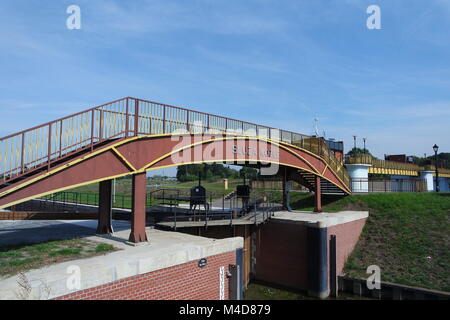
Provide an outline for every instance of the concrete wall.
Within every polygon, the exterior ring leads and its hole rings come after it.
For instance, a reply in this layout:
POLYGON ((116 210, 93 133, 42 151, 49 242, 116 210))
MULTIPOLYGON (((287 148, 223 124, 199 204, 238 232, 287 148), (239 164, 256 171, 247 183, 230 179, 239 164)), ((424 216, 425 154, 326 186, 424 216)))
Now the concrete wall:
MULTIPOLYGON (((219 300, 219 267, 236 263, 236 256, 234 251, 209 257, 207 257, 207 265, 203 268, 199 268, 197 261, 193 261, 183 264, 128 278, 80 291, 56 298, 55 300, 162 300, 219 300)), ((224 299, 229 300, 229 286, 227 278, 225 278, 224 299)))
POLYGON ((369 191, 368 188, 368 172, 371 165, 363 164, 346 164, 346 168, 349 175, 352 180, 352 192, 359 193, 366 193, 369 191))
MULTIPOLYGON (((270 222, 260 227, 256 231, 256 237, 255 272, 254 277, 258 280, 296 289, 308 291, 308 280, 309 276, 308 265, 308 257, 312 257, 308 252, 307 224, 279 222, 272 219, 270 222)), ((342 273, 343 268, 349 256, 353 250, 358 240, 367 218, 326 226, 328 241, 334 233, 337 237, 337 270, 338 274, 342 273)), ((329 266, 329 257, 326 264, 329 266)), ((330 254, 327 250, 327 258, 330 254)))

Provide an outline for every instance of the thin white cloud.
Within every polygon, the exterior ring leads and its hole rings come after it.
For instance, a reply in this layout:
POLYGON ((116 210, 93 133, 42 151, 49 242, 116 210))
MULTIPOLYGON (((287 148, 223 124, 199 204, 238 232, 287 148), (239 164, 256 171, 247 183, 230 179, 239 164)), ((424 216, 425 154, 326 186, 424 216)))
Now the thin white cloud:
POLYGON ((263 11, 255 14, 256 7, 244 6, 243 2, 237 2, 232 6, 216 1, 211 2, 199 1, 141 1, 125 2, 103 1, 102 2, 89 3, 95 13, 96 22, 92 22, 92 26, 102 30, 109 29, 126 33, 130 36, 140 36, 150 33, 169 33, 179 31, 186 32, 190 30, 208 33, 241 35, 260 34, 271 32, 278 32, 286 28, 286 22, 263 11))

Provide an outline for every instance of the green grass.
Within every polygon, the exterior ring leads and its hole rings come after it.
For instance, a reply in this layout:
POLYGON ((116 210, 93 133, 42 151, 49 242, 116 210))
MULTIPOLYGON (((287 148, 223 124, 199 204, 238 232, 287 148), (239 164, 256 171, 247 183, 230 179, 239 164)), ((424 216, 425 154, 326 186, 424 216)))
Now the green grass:
MULTIPOLYGON (((366 269, 369 265, 379 265, 382 273, 382 281, 385 281, 450 292, 450 193, 396 193, 394 194, 374 194, 349 196, 342 199, 324 197, 324 211, 333 212, 344 210, 368 210, 370 214, 355 250, 349 258, 344 270, 346 274, 352 277, 367 278, 366 269)), ((300 194, 291 196, 291 205, 298 210, 307 210, 312 208, 313 199, 311 195, 300 194)))
POLYGON ((293 300, 312 299, 305 294, 293 291, 293 290, 281 288, 277 288, 268 285, 256 283, 250 283, 245 293, 245 300, 293 300))
POLYGON ((96 246, 95 251, 95 252, 99 253, 97 252, 105 252, 114 250, 114 247, 112 245, 106 244, 100 244, 96 246))
MULTIPOLYGON (((316 298, 309 296, 304 292, 302 292, 290 289, 267 284, 264 284, 256 282, 251 282, 245 292, 244 297, 245 300, 318 300, 316 298)), ((371 300, 368 298, 361 297, 345 294, 339 293, 338 300, 371 300)), ((327 299, 332 300, 337 299, 335 298, 330 297, 327 299)))
POLYGON ((117 250, 113 246, 106 244, 99 244, 96 242, 84 239, 68 239, 35 244, 26 244, 11 246, 0 246, 0 276, 8 276, 53 264, 71 260, 85 258, 117 250))

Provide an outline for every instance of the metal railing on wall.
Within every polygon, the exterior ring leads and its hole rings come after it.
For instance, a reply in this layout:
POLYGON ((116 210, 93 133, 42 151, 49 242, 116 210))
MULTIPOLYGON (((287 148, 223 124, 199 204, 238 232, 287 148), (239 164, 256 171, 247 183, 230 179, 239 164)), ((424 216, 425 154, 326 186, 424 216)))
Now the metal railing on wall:
POLYGON ((376 159, 376 158, 370 155, 363 155, 361 156, 352 157, 348 157, 344 160, 346 164, 369 164, 376 168, 390 169, 399 170, 418 171, 422 169, 421 167, 415 164, 408 163, 404 163, 392 161, 376 159))
MULTIPOLYGON (((450 169, 444 168, 439 168, 438 166, 438 172, 440 175, 444 175, 449 176, 450 174, 450 169)), ((424 167, 425 172, 426 171, 431 171, 435 172, 436 171, 436 167, 433 165, 428 165, 424 167)))
POLYGON ((414 192, 427 192, 427 183, 425 179, 368 179, 360 178, 358 179, 351 179, 351 183, 353 192, 370 193, 381 193, 414 192))
POLYGON ((165 134, 200 133, 242 135, 266 138, 275 141, 280 141, 298 146, 320 156, 348 187, 349 178, 343 167, 342 162, 333 155, 323 138, 318 138, 243 121, 140 99, 127 97, 62 118, 0 139, 0 182, 7 182, 21 176, 31 170, 48 169, 61 158, 77 152, 92 150, 99 144, 115 139, 126 138, 131 136, 165 134))
POLYGON ((215 199, 216 204, 222 203, 222 207, 213 206, 213 199, 211 198, 204 210, 186 210, 182 211, 175 208, 163 215, 158 215, 155 219, 155 224, 162 224, 170 227, 175 230, 181 226, 187 227, 191 226, 202 227, 206 228, 215 221, 221 221, 222 225, 225 223, 230 225, 234 225, 236 221, 240 220, 240 225, 244 221, 248 224, 260 224, 265 222, 273 216, 276 210, 282 207, 275 202, 277 198, 270 192, 257 192, 251 194, 248 203, 248 207, 244 209, 240 200, 235 196, 228 197, 225 195, 220 199, 215 199))
MULTIPOLYGON (((346 164, 367 164, 371 165, 375 168, 384 169, 400 170, 407 171, 418 171, 416 172, 425 171, 435 171, 436 167, 433 165, 420 166, 416 164, 409 163, 405 163, 393 161, 383 160, 378 159, 370 155, 362 155, 360 156, 352 157, 348 157, 344 160, 346 164)), ((450 169, 444 168, 438 168, 439 173, 446 175, 450 175, 450 169)))

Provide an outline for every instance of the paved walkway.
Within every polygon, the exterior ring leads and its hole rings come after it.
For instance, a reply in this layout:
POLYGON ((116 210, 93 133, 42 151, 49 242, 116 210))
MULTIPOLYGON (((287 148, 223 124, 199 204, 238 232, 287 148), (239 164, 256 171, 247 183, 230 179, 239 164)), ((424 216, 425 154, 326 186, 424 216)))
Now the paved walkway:
MULTIPOLYGON (((97 225, 97 220, 16 220, 12 221, 8 220, 0 220, 0 245, 10 245, 38 243, 47 241, 94 236, 95 236, 97 225)), ((113 220, 113 228, 115 232, 130 229, 130 221, 119 221, 113 220)))

